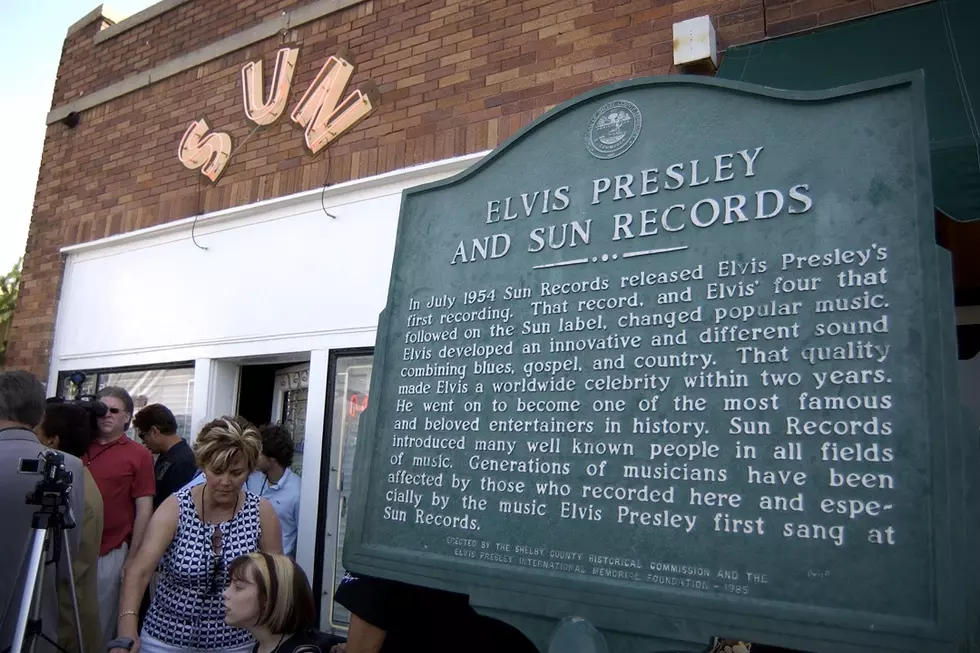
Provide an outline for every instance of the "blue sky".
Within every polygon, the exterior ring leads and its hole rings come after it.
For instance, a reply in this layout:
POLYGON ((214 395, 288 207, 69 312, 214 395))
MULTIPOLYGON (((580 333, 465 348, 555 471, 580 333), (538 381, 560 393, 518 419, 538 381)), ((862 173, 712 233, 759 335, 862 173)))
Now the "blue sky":
MULTIPOLYGON (((0 68, 0 88, 4 89, 4 102, 0 103, 0 124, 8 152, 24 152, 24 161, 10 156, 0 158, 0 196, 3 200, 0 211, 0 275, 5 274, 23 254, 29 225, 45 130, 44 118, 50 108, 54 83, 63 42, 69 26, 100 4, 97 0, 46 0, 36 1, 6 0, 0 3, 0 58, 5 63, 0 68)), ((153 4, 155 0, 117 0, 106 4, 108 15, 127 16, 153 4)))

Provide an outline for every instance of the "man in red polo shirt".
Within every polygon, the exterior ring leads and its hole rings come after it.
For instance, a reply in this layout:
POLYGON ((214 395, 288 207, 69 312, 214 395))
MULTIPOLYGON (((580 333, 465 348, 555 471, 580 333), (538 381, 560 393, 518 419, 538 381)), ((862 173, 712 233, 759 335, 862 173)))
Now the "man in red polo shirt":
POLYGON ((99 432, 83 459, 101 492, 104 506, 104 522, 98 567, 98 598, 101 624, 106 644, 116 636, 120 584, 129 560, 134 556, 139 547, 152 514, 155 485, 152 456, 146 448, 125 435, 133 413, 133 400, 123 388, 107 386, 98 393, 98 397, 107 407, 107 414, 98 420, 99 432))

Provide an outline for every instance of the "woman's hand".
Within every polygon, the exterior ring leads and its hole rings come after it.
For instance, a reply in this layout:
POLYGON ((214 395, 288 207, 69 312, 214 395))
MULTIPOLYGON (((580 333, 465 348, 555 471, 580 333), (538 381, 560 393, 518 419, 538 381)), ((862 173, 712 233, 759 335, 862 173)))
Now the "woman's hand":
MULTIPOLYGON (((174 495, 164 501, 151 519, 144 542, 135 555, 126 561, 126 575, 120 591, 119 609, 117 625, 118 636, 122 638, 131 638, 134 643, 128 653, 138 653, 140 646, 138 615, 142 598, 152 576, 165 552, 170 545, 176 532, 179 509, 174 495)), ((126 653, 126 649, 115 646, 110 642, 110 653, 126 653)))
POLYGON ((134 640, 133 645, 131 649, 116 648, 110 649, 109 653, 139 653, 141 646, 140 640, 137 636, 134 640))
POLYGON ((119 630, 119 634, 118 638, 130 638, 134 641, 132 647, 128 649, 115 647, 110 649, 108 653, 139 653, 141 646, 141 642, 139 636, 135 632, 136 626, 124 626, 120 623, 119 630))
MULTIPOLYGON (((347 645, 345 641, 344 643, 335 644, 331 649, 329 653, 346 653, 347 649, 347 645)), ((117 653, 115 652, 109 652, 112 653, 117 653)))

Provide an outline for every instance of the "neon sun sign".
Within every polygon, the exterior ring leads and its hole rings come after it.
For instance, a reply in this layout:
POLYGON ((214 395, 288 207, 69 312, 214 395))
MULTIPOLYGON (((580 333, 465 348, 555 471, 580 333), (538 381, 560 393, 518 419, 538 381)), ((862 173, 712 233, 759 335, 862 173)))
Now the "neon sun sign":
MULTIPOLYGON (((352 57, 345 50, 328 58, 290 115, 290 119, 304 130, 305 145, 312 154, 316 154, 334 140, 352 128, 374 111, 381 99, 375 83, 369 81, 361 84, 351 92, 342 98, 355 69, 352 57)), ((284 114, 299 52, 299 48, 282 48, 277 53, 269 97, 264 96, 262 60, 244 64, 241 73, 244 110, 247 119, 258 127, 274 124, 284 114)), ((226 168, 233 150, 231 135, 225 132, 211 130, 206 118, 199 118, 188 126, 178 146, 178 159, 188 169, 197 170, 214 184, 226 168)))

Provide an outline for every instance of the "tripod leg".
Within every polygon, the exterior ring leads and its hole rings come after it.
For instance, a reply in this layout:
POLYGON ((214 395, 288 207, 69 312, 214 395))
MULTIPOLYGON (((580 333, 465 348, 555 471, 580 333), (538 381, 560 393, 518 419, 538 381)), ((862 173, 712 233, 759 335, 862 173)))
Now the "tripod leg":
MULTIPOLYGON (((46 564, 45 557, 50 550, 57 548, 53 541, 52 530, 46 529, 44 539, 44 545, 42 549, 40 570, 31 608, 31 615, 28 625, 29 647, 26 646, 28 653, 35 653, 39 637, 50 640, 43 632, 42 601, 46 564)), ((57 565, 57 556, 52 561, 57 565)))
POLYGON ((77 596, 77 592, 74 579, 74 573, 67 531, 62 529, 63 549, 67 565, 69 587, 77 640, 78 646, 78 653, 84 653, 84 647, 82 637, 82 631, 77 596))
MULTIPOLYGON (((39 605, 43 575, 43 555, 46 535, 46 531, 42 529, 33 529, 27 571, 19 614, 16 623, 11 653, 22 653, 28 623, 31 618, 32 609, 39 605)), ((32 637, 31 650, 36 639, 32 637)))

